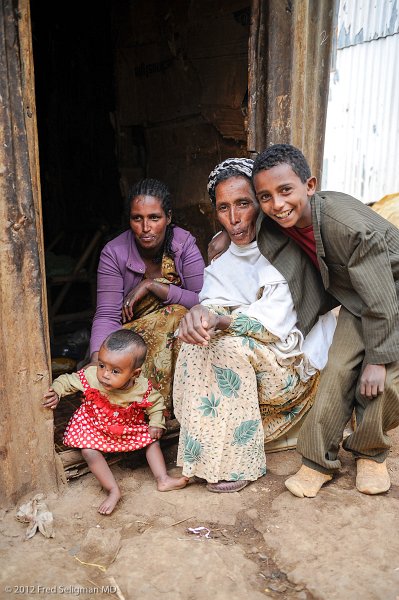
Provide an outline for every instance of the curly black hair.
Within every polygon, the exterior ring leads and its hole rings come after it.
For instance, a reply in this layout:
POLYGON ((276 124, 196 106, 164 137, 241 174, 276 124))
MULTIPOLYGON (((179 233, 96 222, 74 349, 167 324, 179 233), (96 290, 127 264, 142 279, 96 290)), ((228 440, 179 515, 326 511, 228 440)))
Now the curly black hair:
POLYGON ((288 164, 304 184, 311 176, 310 167, 301 151, 297 148, 288 144, 275 144, 265 150, 256 157, 253 168, 253 176, 259 172, 264 170, 268 170, 275 166, 282 164, 288 164))

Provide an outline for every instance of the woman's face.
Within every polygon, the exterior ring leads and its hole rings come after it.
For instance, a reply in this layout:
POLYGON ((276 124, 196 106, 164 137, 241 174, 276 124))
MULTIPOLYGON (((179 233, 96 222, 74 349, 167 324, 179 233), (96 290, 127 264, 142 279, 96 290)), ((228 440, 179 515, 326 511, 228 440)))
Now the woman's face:
POLYGON ((237 176, 221 182, 217 185, 215 190, 216 200, 216 213, 218 220, 228 233, 231 240, 237 245, 246 245, 252 242, 256 236, 256 221, 259 209, 252 186, 249 180, 244 177, 237 176))
POLYGON ((130 208, 130 226, 137 243, 142 249, 150 251, 150 254, 156 254, 162 246, 164 242, 167 225, 171 222, 171 214, 166 215, 162 207, 161 200, 157 197, 145 195, 141 195, 136 197, 131 201, 130 208))

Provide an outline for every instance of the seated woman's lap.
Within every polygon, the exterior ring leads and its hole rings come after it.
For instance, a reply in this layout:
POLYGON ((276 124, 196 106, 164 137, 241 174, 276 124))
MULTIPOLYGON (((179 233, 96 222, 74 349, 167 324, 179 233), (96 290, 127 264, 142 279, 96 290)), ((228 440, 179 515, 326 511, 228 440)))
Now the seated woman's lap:
POLYGON ((255 372, 248 358, 249 347, 242 346, 242 338, 217 334, 206 347, 202 347, 183 344, 178 358, 174 383, 174 393, 175 413, 181 425, 178 459, 178 464, 183 466, 183 473, 188 476, 196 475, 204 478, 209 482, 216 482, 222 479, 231 480, 239 479, 256 480, 265 473, 264 438, 257 396, 257 388, 255 372))
POLYGON ((224 479, 229 480, 240 479, 254 480, 265 473, 264 443, 275 439, 293 426, 309 409, 313 401, 317 379, 313 378, 306 383, 302 382, 292 366, 280 366, 269 347, 244 336, 233 336, 219 333, 204 347, 183 344, 178 358, 174 383, 174 409, 181 426, 178 460, 178 464, 183 466, 183 473, 188 476, 197 475, 212 483, 224 479))
POLYGON ((124 328, 130 329, 141 335, 147 344, 147 355, 142 371, 143 375, 151 380, 153 385, 164 396, 168 419, 173 414, 172 397, 174 370, 181 343, 179 339, 174 337, 174 333, 179 326, 180 321, 187 312, 186 308, 177 304, 173 304, 161 308, 124 325, 124 328))

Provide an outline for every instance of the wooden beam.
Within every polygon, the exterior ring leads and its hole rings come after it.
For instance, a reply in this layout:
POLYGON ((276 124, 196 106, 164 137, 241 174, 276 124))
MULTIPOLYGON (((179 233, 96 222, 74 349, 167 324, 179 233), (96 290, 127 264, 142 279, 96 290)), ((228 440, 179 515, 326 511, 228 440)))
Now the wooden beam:
POLYGON ((337 5, 337 0, 252 0, 252 12, 249 51, 249 104, 247 148, 253 155, 276 143, 290 143, 300 148, 310 163, 313 172, 320 181, 321 175, 329 81, 330 58, 337 5))
POLYGON ((27 494, 58 489, 64 479, 63 471, 54 449, 52 412, 43 409, 41 403, 43 394, 50 384, 50 360, 45 283, 36 116, 29 5, 28 0, 1 0, 0 5, 0 94, 2 106, 0 113, 0 282, 1 320, 0 403, 2 418, 0 430, 0 452, 2 459, 2 468, 0 472, 0 501, 3 506, 11 505, 27 494))

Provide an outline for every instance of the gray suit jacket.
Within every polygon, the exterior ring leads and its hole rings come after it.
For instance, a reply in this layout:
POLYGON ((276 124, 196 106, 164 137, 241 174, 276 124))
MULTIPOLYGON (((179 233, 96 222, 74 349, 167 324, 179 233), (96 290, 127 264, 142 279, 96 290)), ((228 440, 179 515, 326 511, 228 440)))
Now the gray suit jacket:
POLYGON ((321 313, 338 304, 342 304, 353 314, 361 318, 365 345, 365 361, 370 364, 386 364, 399 360, 399 229, 376 213, 369 207, 352 197, 338 192, 320 192, 311 198, 312 218, 320 273, 318 273, 306 255, 293 240, 287 237, 275 222, 265 216, 258 224, 258 244, 261 251, 287 279, 298 315, 298 325, 305 335, 321 313))

